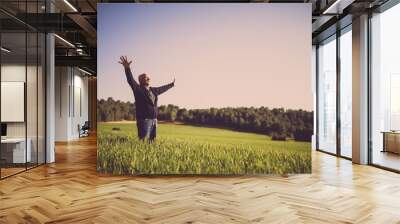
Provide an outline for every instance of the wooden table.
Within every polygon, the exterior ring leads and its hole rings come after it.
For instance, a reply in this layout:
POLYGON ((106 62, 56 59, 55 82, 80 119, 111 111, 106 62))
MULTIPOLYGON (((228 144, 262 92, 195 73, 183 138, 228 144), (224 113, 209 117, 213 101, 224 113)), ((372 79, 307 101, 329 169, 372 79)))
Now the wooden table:
POLYGON ((400 154, 400 131, 384 131, 380 133, 383 133, 383 148, 382 152, 390 152, 398 154, 400 154))

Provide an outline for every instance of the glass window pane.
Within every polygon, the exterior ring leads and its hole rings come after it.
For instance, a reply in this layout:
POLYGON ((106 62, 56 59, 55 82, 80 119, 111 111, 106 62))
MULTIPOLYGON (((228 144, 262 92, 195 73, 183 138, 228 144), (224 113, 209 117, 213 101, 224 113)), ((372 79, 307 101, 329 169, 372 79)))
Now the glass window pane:
POLYGON ((29 144, 26 144, 25 100, 26 82, 26 34, 21 32, 22 33, 1 33, 1 48, 7 50, 1 50, 1 108, 1 122, 2 126, 1 154, 2 178, 25 170, 26 161, 30 161, 30 155, 29 144))
POLYGON ((38 164, 42 164, 45 163, 45 79, 45 61, 46 57, 45 50, 45 36, 43 33, 39 33, 38 38, 38 79, 37 77, 38 85, 38 164))
POLYGON ((38 146, 37 139, 38 125, 37 115, 38 117, 37 108, 38 89, 37 87, 38 79, 37 74, 38 72, 37 67, 38 59, 37 55, 38 53, 37 44, 38 38, 36 32, 28 32, 27 35, 27 79, 26 83, 27 87, 26 99, 27 107, 27 137, 28 147, 31 151, 30 156, 31 158, 27 164, 28 168, 33 167, 37 165, 37 161, 38 153, 37 155, 38 146))
MULTIPOLYGON (((45 162, 45 55, 45 35, 33 29, 28 27, 23 23, 10 17, 0 11, 0 17, 2 21, 0 32, 1 36, 0 41, 2 49, 1 52, 1 84, 0 88, 2 93, 0 110, 2 115, 1 119, 2 129, 2 139, 0 147, 0 177, 2 178, 16 173, 45 162)), ((0 1, 0 7, 14 14, 33 13, 45 13, 45 0, 38 1, 0 1)))
POLYGON ((332 153, 336 153, 336 42, 335 38, 331 38, 334 39, 326 43, 320 45, 318 49, 318 112, 318 149, 325 151, 332 153))
POLYGON ((341 35, 340 40, 340 107, 341 135, 341 145, 340 149, 341 151, 341 155, 347 157, 352 158, 352 34, 351 30, 341 35))

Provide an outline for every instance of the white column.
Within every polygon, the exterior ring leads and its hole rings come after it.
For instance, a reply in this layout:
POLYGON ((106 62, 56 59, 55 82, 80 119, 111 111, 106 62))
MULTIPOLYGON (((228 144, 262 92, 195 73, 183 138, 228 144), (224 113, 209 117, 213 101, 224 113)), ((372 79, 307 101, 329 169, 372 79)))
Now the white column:
POLYGON ((47 66, 46 77, 46 87, 47 85, 46 94, 46 142, 47 146, 46 151, 46 163, 51 163, 55 161, 55 147, 54 143, 55 125, 55 54, 54 50, 55 46, 54 39, 54 34, 47 34, 46 39, 46 50, 47 48, 46 57, 47 66))
MULTIPOLYGON (((55 162, 55 146, 54 142, 55 128, 55 45, 54 34, 50 33, 46 35, 46 163, 51 163, 55 162)), ((54 6, 51 1, 46 1, 46 12, 54 12, 54 6)))
POLYGON ((352 71, 352 93, 353 97, 352 102, 352 159, 354 163, 361 164, 368 164, 368 15, 365 14, 353 19, 352 30, 352 71))

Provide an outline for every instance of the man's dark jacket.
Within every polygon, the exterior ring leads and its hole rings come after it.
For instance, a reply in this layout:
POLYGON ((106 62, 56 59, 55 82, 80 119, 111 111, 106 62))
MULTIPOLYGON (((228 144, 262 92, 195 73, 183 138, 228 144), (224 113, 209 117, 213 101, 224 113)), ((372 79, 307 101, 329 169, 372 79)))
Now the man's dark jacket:
POLYGON ((133 78, 130 68, 125 68, 126 77, 128 82, 132 89, 135 98, 136 116, 136 120, 145 119, 156 119, 158 114, 157 104, 158 96, 174 86, 173 82, 169 84, 163 86, 157 87, 151 87, 148 89, 139 85, 133 78), (153 95, 154 102, 150 94, 154 94, 153 95))

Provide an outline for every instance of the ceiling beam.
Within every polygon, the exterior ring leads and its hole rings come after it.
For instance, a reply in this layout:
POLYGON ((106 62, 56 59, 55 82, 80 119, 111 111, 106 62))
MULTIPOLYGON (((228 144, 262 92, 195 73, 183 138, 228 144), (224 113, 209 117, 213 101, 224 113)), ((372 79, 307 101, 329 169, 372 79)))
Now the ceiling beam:
POLYGON ((342 14, 345 8, 346 8, 354 2, 356 0, 337 0, 333 2, 329 5, 323 10, 323 14, 342 14))
POLYGON ((95 41, 97 37, 97 30, 89 23, 87 19, 78 13, 78 14, 73 13, 73 14, 66 15, 78 25, 82 28, 82 29, 88 36, 87 40, 91 46, 96 46, 96 41, 95 41))

